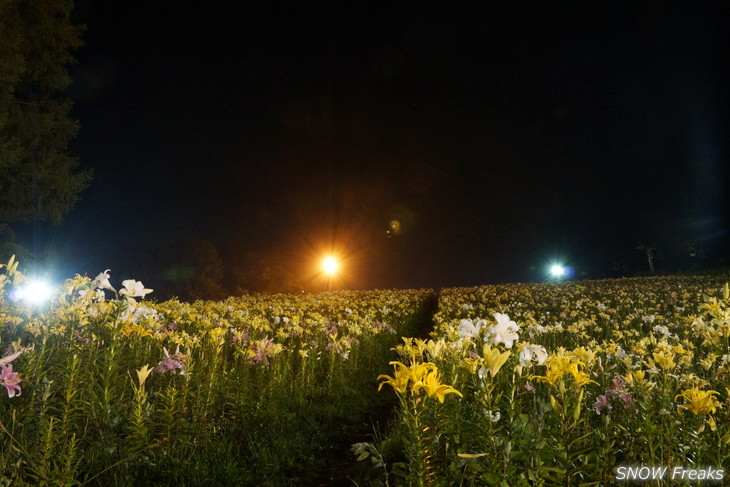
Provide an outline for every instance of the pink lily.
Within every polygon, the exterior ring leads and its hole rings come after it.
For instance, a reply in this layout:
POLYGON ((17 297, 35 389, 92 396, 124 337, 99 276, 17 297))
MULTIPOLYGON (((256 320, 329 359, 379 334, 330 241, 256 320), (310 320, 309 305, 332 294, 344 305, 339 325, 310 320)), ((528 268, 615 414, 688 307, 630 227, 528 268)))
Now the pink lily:
POLYGON ((17 395, 21 395, 21 387, 18 385, 21 381, 18 373, 13 371, 11 364, 4 363, 0 363, 1 372, 0 373, 0 384, 4 386, 6 389, 10 398, 14 397, 17 390, 17 395))

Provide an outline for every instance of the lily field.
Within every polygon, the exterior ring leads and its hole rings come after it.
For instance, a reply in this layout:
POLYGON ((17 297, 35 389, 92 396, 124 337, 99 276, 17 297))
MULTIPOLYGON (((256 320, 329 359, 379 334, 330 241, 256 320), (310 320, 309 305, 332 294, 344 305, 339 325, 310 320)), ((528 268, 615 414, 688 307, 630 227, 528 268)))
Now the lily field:
POLYGON ((338 291, 315 294, 232 297, 218 302, 153 301, 154 292, 132 278, 115 284, 111 271, 68 279, 47 303, 31 303, 22 298, 27 282, 14 258, 0 268, 0 453, 0 485, 96 486, 237 485, 529 486, 610 485, 642 481, 646 485, 723 485, 730 474, 730 294, 724 277, 660 277, 539 284, 517 284, 431 290, 338 291), (669 469, 649 480, 626 477, 641 469, 669 469))

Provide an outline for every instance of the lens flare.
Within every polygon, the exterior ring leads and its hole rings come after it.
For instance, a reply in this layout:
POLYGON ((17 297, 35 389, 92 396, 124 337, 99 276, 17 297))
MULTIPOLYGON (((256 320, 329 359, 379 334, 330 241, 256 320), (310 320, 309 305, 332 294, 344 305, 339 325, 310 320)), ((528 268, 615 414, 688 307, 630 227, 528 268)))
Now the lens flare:
POLYGON ((557 278, 562 277, 565 275, 566 271, 564 266, 557 264, 553 265, 552 265, 550 269, 550 273, 553 277, 557 278))
POLYGON ((333 275, 337 273, 339 269, 339 264, 336 258, 332 256, 328 256, 323 259, 322 264, 322 269, 325 274, 329 275, 333 275))
POLYGON ((18 301, 23 301, 35 305, 41 304, 47 301, 51 297, 52 289, 45 281, 31 281, 16 290, 11 294, 13 300, 18 301))

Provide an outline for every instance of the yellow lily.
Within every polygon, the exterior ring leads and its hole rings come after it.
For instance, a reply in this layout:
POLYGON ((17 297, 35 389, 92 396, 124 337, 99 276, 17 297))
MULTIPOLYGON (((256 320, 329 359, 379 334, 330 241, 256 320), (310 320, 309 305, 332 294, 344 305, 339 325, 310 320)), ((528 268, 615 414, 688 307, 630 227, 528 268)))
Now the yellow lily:
POLYGON ((454 393, 462 397, 464 396, 457 390, 451 386, 443 384, 442 385, 441 378, 438 374, 437 370, 434 369, 423 377, 417 386, 414 385, 413 392, 415 394, 422 388, 426 391, 426 395, 431 398, 437 398, 442 403, 444 402, 445 394, 454 393))
POLYGON ((567 373, 570 366, 570 358, 556 355, 551 357, 546 362, 547 369, 545 376, 532 376, 535 378, 543 382, 547 382, 551 385, 555 385, 560 380, 561 380, 565 373, 567 373))
POLYGON ((597 382, 589 379, 589 374, 579 369, 582 364, 579 362, 573 362, 569 368, 569 372, 573 375, 574 383, 576 387, 580 387, 589 383, 598 384, 597 382))
POLYGON ((627 373, 624 377, 626 383, 632 386, 635 386, 640 383, 644 382, 645 372, 642 370, 635 370, 627 373))
POLYGON ((663 369, 667 370, 671 370, 677 366, 673 360, 675 356, 673 352, 666 352, 660 351, 658 352, 654 352, 653 355, 654 361, 663 369))
POLYGON ((393 377, 383 374, 378 376, 377 380, 386 379, 379 384, 378 391, 386 384, 391 385, 397 393, 402 394, 406 393, 411 376, 411 371, 406 365, 400 362, 395 361, 389 363, 394 366, 394 375, 393 377))
POLYGON ((507 351, 500 353, 499 349, 490 347, 487 343, 483 348, 483 357, 486 364, 486 369, 488 370, 492 377, 494 377, 500 369, 506 362, 509 358, 511 352, 507 351))
POLYGON ((432 371, 436 371, 437 369, 435 364, 430 362, 424 362, 426 363, 415 364, 411 365, 410 369, 411 389, 411 394, 416 395, 419 389, 423 384, 423 380, 428 373, 432 371))
POLYGON ((711 413, 715 413, 717 408, 721 408, 722 404, 717 399, 714 395, 719 395, 718 391, 706 391, 702 390, 695 388, 685 390, 681 393, 675 396, 675 400, 681 397, 686 402, 677 406, 678 412, 686 410, 696 415, 705 415, 711 413))
POLYGON ((446 348, 446 343, 443 338, 436 341, 432 340, 428 340, 426 344, 426 351, 431 359, 439 358, 442 353, 446 348))
POLYGON ((145 365, 141 367, 142 368, 136 370, 140 387, 143 386, 148 377, 152 371, 154 369, 151 369, 146 363, 145 365))

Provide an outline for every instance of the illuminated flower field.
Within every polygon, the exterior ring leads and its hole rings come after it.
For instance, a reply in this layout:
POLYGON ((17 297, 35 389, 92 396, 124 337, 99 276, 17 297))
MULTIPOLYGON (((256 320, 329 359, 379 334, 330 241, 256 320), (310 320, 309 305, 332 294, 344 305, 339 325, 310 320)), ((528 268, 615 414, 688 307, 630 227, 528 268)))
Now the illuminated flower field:
POLYGON ((437 296, 431 290, 341 291, 316 294, 247 296, 216 302, 153 302, 154 290, 131 278, 117 284, 112 271, 67 280, 50 303, 33 302, 15 260, 0 269, 1 346, 0 479, 4 485, 319 485, 337 481, 360 485, 612 485, 639 471, 667 468, 653 485, 691 484, 690 477, 730 468, 730 292, 723 280, 704 277, 672 277, 448 289, 440 291, 431 339, 417 339, 437 296), (690 474, 670 479, 675 470, 690 474), (343 471, 335 480, 330 472, 343 471))
POLYGON ((432 340, 405 339, 398 349, 402 363, 394 363, 394 377, 381 377, 381 389, 398 395, 401 403, 398 422, 390 437, 379 442, 359 443, 353 448, 359 459, 373 461, 373 477, 388 485, 613 485, 623 480, 655 480, 654 485, 680 485, 703 479, 714 486, 727 481, 730 463, 730 304, 727 284, 708 278, 665 277, 554 284, 489 286, 441 291, 432 340), (439 381, 452 393, 437 400, 416 370, 425 366, 439 372, 439 381))
POLYGON ((372 408, 388 403, 386 397, 378 403, 376 376, 388 361, 402 334, 410 334, 426 301, 434 298, 431 291, 375 291, 232 298, 219 302, 151 302, 148 295, 154 291, 131 279, 115 290, 113 273, 105 270, 93 279, 78 276, 67 281, 52 303, 43 306, 17 299, 26 283, 13 260, 0 271, 0 314, 3 323, 0 381, 8 393, 0 397, 0 482, 4 485, 302 485, 316 484, 335 463, 353 462, 348 450, 352 438, 368 434, 372 408))

